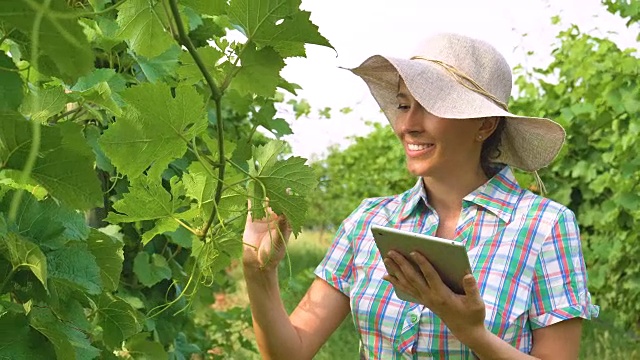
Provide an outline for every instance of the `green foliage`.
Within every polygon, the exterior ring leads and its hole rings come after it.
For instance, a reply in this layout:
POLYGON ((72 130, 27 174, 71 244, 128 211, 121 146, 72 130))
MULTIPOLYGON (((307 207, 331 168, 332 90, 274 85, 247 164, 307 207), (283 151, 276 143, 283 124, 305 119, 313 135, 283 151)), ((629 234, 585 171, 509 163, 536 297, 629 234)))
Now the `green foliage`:
POLYGON ((242 252, 241 238, 249 199, 254 200, 252 212, 263 215, 267 196, 274 211, 288 216, 299 233, 308 206, 305 198, 317 182, 304 159, 286 156, 287 145, 277 140, 270 140, 257 130, 268 131, 277 138, 292 132, 287 123, 276 116, 276 103, 284 100, 278 88, 294 93, 298 87, 279 76, 287 57, 304 55, 304 45, 309 43, 330 46, 300 6, 299 0, 256 1, 132 0, 18 0, 0 2, 0 357, 15 359, 184 359, 204 355, 209 346, 232 340, 240 347, 253 348, 241 333, 223 327, 236 323, 250 326, 247 312, 211 313, 219 327, 204 328, 194 323, 193 309, 209 309, 213 289, 227 286, 224 269, 242 252), (238 42, 226 39, 226 32, 236 28, 248 37, 238 42))
MULTIPOLYGON (((633 0, 602 0, 602 4, 606 6, 608 11, 614 14, 618 14, 623 18, 628 18, 627 22, 627 26, 631 26, 631 25, 640 21, 640 2, 633 0)), ((639 36, 640 39, 640 33, 639 36)))
POLYGON ((551 197, 567 205, 576 212, 581 227, 584 250, 590 277, 589 287, 603 311, 615 310, 619 323, 636 327, 640 322, 640 267, 637 260, 640 255, 640 198, 637 185, 640 181, 640 159, 638 155, 640 128, 640 86, 638 79, 640 63, 636 49, 621 50, 613 42, 582 33, 574 26, 558 34, 559 46, 553 51, 554 61, 546 68, 521 73, 516 82, 520 90, 520 97, 510 106, 513 111, 556 119, 566 127, 567 143, 559 159, 541 173, 551 197), (552 75, 558 79, 552 82, 548 80, 552 75))

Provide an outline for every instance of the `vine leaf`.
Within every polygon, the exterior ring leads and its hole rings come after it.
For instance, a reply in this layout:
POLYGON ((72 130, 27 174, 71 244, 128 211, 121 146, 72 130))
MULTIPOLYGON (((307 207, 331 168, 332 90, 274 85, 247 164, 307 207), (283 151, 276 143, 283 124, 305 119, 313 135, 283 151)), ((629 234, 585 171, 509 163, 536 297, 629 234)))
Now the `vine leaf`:
POLYGON ((23 267, 28 268, 42 284, 47 290, 48 271, 47 266, 47 259, 38 246, 32 242, 13 232, 9 232, 0 240, 0 254, 11 264, 13 271, 23 267))
POLYGON ((254 93, 264 97, 271 97, 274 93, 276 88, 281 82, 280 72, 286 63, 276 51, 269 47, 258 50, 251 44, 246 44, 247 48, 242 56, 242 64, 230 88, 236 89, 241 95, 254 93))
POLYGON ((198 12, 208 15, 223 15, 227 12, 228 6, 227 1, 223 0, 208 0, 204 1, 200 0, 182 0, 181 3, 185 6, 187 6, 198 12))
MULTIPOLYGON (((6 28, 13 28, 16 33, 21 32, 26 43, 22 51, 26 61, 30 61, 30 42, 35 36, 39 36, 39 56, 36 64, 32 64, 42 74, 58 77, 68 83, 73 83, 79 77, 88 73, 93 69, 95 56, 93 50, 76 18, 70 17, 54 17, 53 13, 64 13, 69 14, 73 13, 64 0, 55 0, 51 2, 50 11, 45 11, 38 34, 32 34, 34 22, 36 18, 36 12, 27 1, 0 1, 0 23, 5 23, 6 28)), ((41 1, 36 3, 41 6, 41 1)))
POLYGON ((62 87, 56 86, 57 87, 45 88, 35 88, 25 99, 20 111, 24 114, 28 116, 33 120, 43 123, 47 121, 52 116, 60 112, 64 109, 67 102, 67 97, 62 87))
POLYGON ((177 88, 175 98, 171 96, 171 90, 169 86, 163 83, 151 84, 147 83, 126 90, 123 94, 123 98, 129 105, 128 111, 105 131, 99 141, 105 153, 120 172, 132 178, 139 177, 147 168, 152 167, 148 172, 149 176, 159 178, 161 174, 172 161, 183 156, 187 149, 187 143, 206 128, 207 124, 203 99, 198 94, 194 88, 189 86, 181 86, 177 88))
MULTIPOLYGON (((180 66, 177 71, 181 83, 187 85, 192 85, 204 80, 203 75, 192 56, 187 52, 182 52, 179 59, 181 65, 180 66)), ((224 54, 218 50, 210 46, 207 46, 196 49, 204 64, 209 73, 213 76, 220 71, 216 64, 223 56, 224 54)))
POLYGON ((117 290, 120 282, 120 275, 122 271, 124 258, 123 249, 123 242, 114 238, 97 230, 92 229, 87 241, 89 250, 96 260, 96 262, 100 269, 100 276, 104 289, 108 291, 113 291, 117 290))
POLYGON ((78 79, 75 85, 71 88, 72 92, 70 96, 77 101, 86 101, 100 106, 117 116, 121 116, 122 112, 121 106, 125 105, 119 93, 126 88, 126 81, 122 75, 117 73, 112 69, 101 68, 95 70, 91 73, 78 79))
POLYGON ((52 251, 47 254, 47 261, 49 277, 93 295, 101 294, 102 290, 102 283, 100 270, 95 257, 89 250, 86 243, 75 242, 68 244, 62 249, 52 251))
POLYGON ((125 344, 125 347, 131 356, 136 359, 143 359, 166 360, 169 358, 161 343, 149 340, 149 333, 144 333, 137 334, 128 339, 125 344))
POLYGON ((249 41, 253 41, 261 47, 272 46, 282 57, 305 56, 304 43, 314 44, 331 47, 327 39, 320 34, 317 27, 310 20, 310 12, 300 11, 300 0, 269 0, 263 1, 241 0, 233 0, 230 2, 229 15, 232 22, 238 24, 249 41))
POLYGON ((0 87, 0 111, 9 110, 17 110, 22 102, 23 100, 23 83, 18 71, 18 69, 11 58, 2 52, 0 52, 0 84, 3 84, 0 87))
POLYGON ((108 294, 104 293, 96 300, 97 324, 103 329, 102 338, 103 342, 110 348, 120 348, 123 341, 142 330, 142 325, 139 320, 136 311, 126 302, 108 294))
POLYGON ((162 255, 154 253, 150 256, 148 253, 143 251, 138 253, 134 260, 134 264, 133 269, 140 282, 145 286, 150 287, 165 279, 170 279, 172 273, 166 260, 162 255))
MULTIPOLYGON (((62 123, 54 127, 42 127, 40 154, 30 176, 39 183, 53 196, 73 209, 87 210, 100 205, 102 200, 100 184, 93 168, 94 156, 82 135, 80 126, 72 123, 62 123)), ((0 115, 0 163, 7 169, 21 170, 28 156, 32 138, 31 129, 31 124, 20 115, 16 113, 0 115)))
POLYGON ((132 185, 129 193, 124 194, 122 199, 115 202, 113 208, 119 213, 110 213, 106 220, 111 223, 126 222, 132 222, 146 220, 160 219, 176 215, 179 208, 187 205, 186 201, 180 197, 182 192, 182 186, 174 181, 172 188, 172 193, 167 192, 158 179, 156 180, 143 176, 132 181, 132 185))
POLYGON ((167 217, 163 218, 157 220, 154 227, 150 230, 146 231, 142 236, 142 242, 143 246, 152 240, 156 235, 160 235, 169 232, 173 232, 177 230, 180 226, 176 220, 172 218, 167 217))
POLYGON ((118 33, 118 37, 126 41, 133 50, 138 54, 148 58, 156 57, 166 51, 174 42, 171 36, 165 29, 166 18, 162 6, 161 1, 154 3, 148 0, 129 0, 120 7, 118 13, 117 20, 120 30, 118 33))
POLYGON ((187 196, 197 201, 199 208, 206 202, 211 202, 215 194, 217 180, 211 177, 204 167, 200 162, 193 162, 189 167, 187 173, 183 175, 183 181, 187 196))
POLYGON ((262 205, 256 200, 269 198, 269 206, 278 214, 284 214, 292 227, 295 237, 300 233, 307 212, 308 204, 305 198, 317 186, 317 180, 312 169, 305 165, 305 159, 298 157, 291 157, 285 160, 279 160, 278 157, 283 154, 287 143, 276 140, 254 149, 254 157, 249 162, 250 173, 254 178, 249 187, 249 194, 254 201, 251 209, 253 218, 263 218, 266 214, 262 205), (260 183, 266 188, 266 195, 263 189, 260 183))
POLYGON ((179 64, 178 59, 183 53, 178 45, 174 44, 168 48, 169 49, 157 56, 152 58, 147 58, 141 55, 134 56, 144 74, 149 82, 154 83, 162 81, 172 82, 172 77, 174 76, 179 64))
POLYGON ((28 318, 22 313, 10 311, 5 311, 0 316, 0 359, 23 360, 45 360, 57 358, 53 346, 47 341, 46 337, 34 329, 29 325, 28 318))
MULTIPOLYGON (((80 241, 85 239, 89 232, 89 230, 81 213, 62 207, 53 198, 48 198, 42 201, 38 201, 31 193, 26 193, 18 209, 18 216, 16 220, 17 230, 22 236, 25 236, 45 250, 54 250, 64 246, 65 243, 72 240, 80 241)), ((0 202, 0 208, 8 208, 15 192, 11 191, 0 202)))
POLYGON ((47 337, 54 347, 58 359, 76 359, 80 360, 96 358, 99 354, 99 350, 92 346, 88 338, 80 331, 56 318, 50 309, 34 306, 29 314, 30 323, 32 327, 47 337))

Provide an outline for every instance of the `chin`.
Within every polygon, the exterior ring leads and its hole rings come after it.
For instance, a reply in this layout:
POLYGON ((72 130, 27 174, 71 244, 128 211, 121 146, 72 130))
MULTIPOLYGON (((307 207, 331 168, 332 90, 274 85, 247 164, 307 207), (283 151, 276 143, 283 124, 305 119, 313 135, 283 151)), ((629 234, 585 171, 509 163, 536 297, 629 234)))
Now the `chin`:
POLYGON ((433 171, 432 172, 432 167, 428 164, 420 163, 412 161, 408 161, 407 164, 407 169, 411 175, 416 176, 423 177, 427 177, 431 175, 433 171))

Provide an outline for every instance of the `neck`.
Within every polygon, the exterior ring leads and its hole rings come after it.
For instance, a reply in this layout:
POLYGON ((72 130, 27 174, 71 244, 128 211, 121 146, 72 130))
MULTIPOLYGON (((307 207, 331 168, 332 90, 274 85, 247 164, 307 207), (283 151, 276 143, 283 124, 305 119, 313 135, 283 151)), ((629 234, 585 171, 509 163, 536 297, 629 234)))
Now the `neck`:
POLYGON ((423 177, 423 181, 429 202, 436 212, 442 216, 447 215, 459 215, 462 205, 462 199, 487 181, 487 176, 479 165, 475 172, 461 171, 450 173, 444 176, 433 176, 423 177))

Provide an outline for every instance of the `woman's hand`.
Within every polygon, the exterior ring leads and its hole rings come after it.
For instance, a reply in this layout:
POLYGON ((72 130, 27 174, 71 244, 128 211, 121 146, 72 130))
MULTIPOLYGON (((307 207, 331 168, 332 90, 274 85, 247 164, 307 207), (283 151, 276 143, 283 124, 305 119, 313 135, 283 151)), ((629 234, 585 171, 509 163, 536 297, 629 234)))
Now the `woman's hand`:
POLYGON ((485 315, 485 304, 480 294, 475 278, 470 274, 466 275, 463 280, 464 295, 455 294, 441 279, 438 273, 422 254, 415 252, 410 254, 420 268, 420 272, 401 254, 391 250, 384 262, 389 273, 383 278, 392 283, 394 287, 411 295, 434 312, 458 338, 468 337, 485 331, 484 323, 485 315))
MULTIPOLYGON (((266 212, 266 217, 262 219, 252 219, 250 211, 248 215, 243 236, 244 245, 243 256, 243 263, 246 268, 264 270, 274 270, 285 255, 286 242, 291 234, 291 229, 285 217, 276 215, 268 206, 266 212)), ((249 204, 249 210, 252 205, 249 204)))

